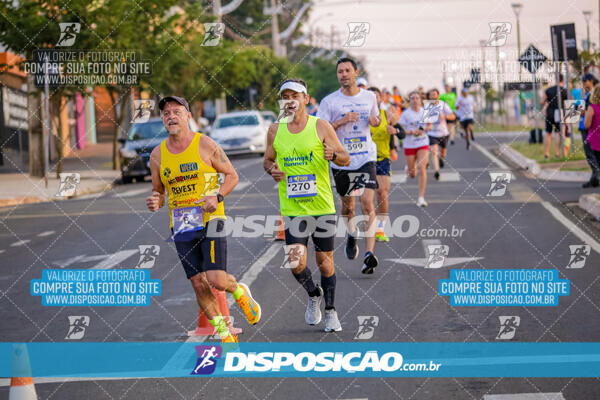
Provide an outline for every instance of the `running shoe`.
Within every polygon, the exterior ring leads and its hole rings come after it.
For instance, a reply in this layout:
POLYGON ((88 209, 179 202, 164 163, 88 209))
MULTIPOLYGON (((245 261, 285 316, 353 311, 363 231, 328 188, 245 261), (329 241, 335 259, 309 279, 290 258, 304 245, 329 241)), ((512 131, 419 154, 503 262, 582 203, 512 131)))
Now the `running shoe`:
POLYGON ((470 142, 467 141, 466 144, 466 149, 469 150, 470 146, 470 142))
POLYGON ((440 173, 437 171, 435 171, 434 176, 435 179, 439 181, 440 177, 440 173))
POLYGON ((378 265, 378 260, 376 256, 371 252, 367 252, 364 259, 362 268, 361 269, 361 273, 366 274, 373 274, 374 270, 378 265))
POLYGON ((425 201, 424 197, 419 197, 416 204, 420 207, 425 207, 429 204, 425 201))
POLYGON ((324 311, 325 317, 325 326, 324 331, 327 332, 333 332, 333 331, 337 332, 342 331, 342 328, 340 323, 338 317, 337 313, 335 309, 329 309, 331 310, 326 310, 324 311))
POLYGON ((440 168, 444 168, 445 164, 445 162, 444 158, 440 157, 439 160, 439 164, 440 168))
POLYGON ((260 321, 261 315, 261 308, 259 304, 254 300, 248 287, 248 286, 242 283, 238 283, 245 293, 236 301, 238 305, 242 310, 249 324, 253 325, 260 321))
POLYGON ((221 338, 221 343, 238 343, 238 340, 237 335, 235 335, 229 334, 229 335, 223 338, 221 338))
POLYGON ((359 250, 356 242, 356 238, 350 235, 348 235, 346 244, 345 249, 345 253, 347 258, 351 260, 356 259, 358 255, 359 250))
POLYGON ((384 242, 388 242, 389 241, 389 237, 386 236, 382 228, 376 231, 375 237, 376 241, 384 242))
POLYGON ((317 287, 319 291, 319 296, 309 296, 309 298, 305 314, 305 320, 307 324, 312 325, 319 324, 322 318, 322 314, 320 308, 323 298, 324 293, 322 288, 318 285, 317 287))
POLYGON ((454 140, 450 140, 450 144, 453 145, 455 144, 454 140))

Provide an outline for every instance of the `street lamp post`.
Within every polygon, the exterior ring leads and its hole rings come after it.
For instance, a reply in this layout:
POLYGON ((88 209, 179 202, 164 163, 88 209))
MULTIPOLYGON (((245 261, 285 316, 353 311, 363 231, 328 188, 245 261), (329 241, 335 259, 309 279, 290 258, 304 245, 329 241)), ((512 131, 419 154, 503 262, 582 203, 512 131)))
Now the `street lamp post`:
POLYGON ((587 41, 586 43, 587 51, 590 52, 590 36, 589 23, 591 18, 592 12, 587 10, 582 12, 586 21, 587 41))
MULTIPOLYGON (((520 13, 523 7, 522 3, 512 3, 511 6, 515 15, 516 19, 517 27, 517 44, 518 50, 517 59, 521 54, 521 49, 520 26, 520 13)), ((523 104, 522 93, 523 92, 519 91, 519 112, 523 111, 523 104)), ((523 80, 522 79, 522 67, 520 62, 519 65, 519 81, 523 80)))

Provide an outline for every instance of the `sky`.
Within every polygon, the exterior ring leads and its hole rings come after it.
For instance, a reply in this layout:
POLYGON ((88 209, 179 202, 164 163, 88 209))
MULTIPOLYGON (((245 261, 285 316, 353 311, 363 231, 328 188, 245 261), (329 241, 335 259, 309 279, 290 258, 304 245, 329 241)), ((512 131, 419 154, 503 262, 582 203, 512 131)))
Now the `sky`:
MULTIPOLYGON (((520 1, 490 0, 315 0, 306 28, 313 27, 313 32, 319 31, 328 34, 321 39, 330 39, 332 28, 336 33, 333 38, 341 47, 349 34, 348 22, 369 23, 369 32, 362 47, 345 48, 353 55, 364 58, 369 76, 369 84, 389 88, 396 84, 403 93, 418 86, 442 88, 444 68, 448 78, 461 82, 469 75, 471 66, 481 66, 485 56, 487 75, 495 81, 518 80, 517 45, 517 23, 511 4, 520 1), (505 44, 500 47, 486 47, 483 52, 479 41, 490 39, 489 23, 493 22, 509 22, 512 26, 505 44), (500 67, 496 70, 496 52, 497 48, 500 67)), ((550 31, 550 25, 575 23, 578 50, 582 49, 582 40, 586 38, 586 21, 582 11, 587 10, 593 12, 590 21, 590 37, 592 43, 599 43, 598 0, 520 0, 522 7, 520 18, 521 52, 532 43, 548 58, 552 58, 550 31)), ((538 72, 538 79, 551 76, 551 66, 547 66, 538 72)), ((522 80, 532 80, 528 71, 523 71, 522 80)))

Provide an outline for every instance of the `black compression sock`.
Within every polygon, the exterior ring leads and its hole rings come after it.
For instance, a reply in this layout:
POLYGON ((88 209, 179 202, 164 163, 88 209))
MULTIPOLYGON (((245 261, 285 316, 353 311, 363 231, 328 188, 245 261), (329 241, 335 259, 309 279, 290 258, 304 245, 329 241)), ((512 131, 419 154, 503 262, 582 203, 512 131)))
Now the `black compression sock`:
POLYGON ((298 274, 292 273, 296 280, 304 287, 307 292, 311 297, 318 296, 320 293, 313 281, 311 272, 309 268, 305 268, 303 271, 298 274))
POLYGON ((325 310, 334 309, 335 290, 336 284, 336 277, 335 272, 332 276, 328 277, 321 276, 321 285, 324 292, 325 306, 325 310))

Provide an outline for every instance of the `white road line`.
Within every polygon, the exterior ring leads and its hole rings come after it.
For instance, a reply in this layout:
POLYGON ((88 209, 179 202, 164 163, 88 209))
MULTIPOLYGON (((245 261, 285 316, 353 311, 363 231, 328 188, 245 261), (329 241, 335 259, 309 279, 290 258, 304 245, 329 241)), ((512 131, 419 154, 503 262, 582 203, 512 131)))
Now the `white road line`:
POLYGON ((252 183, 248 181, 241 181, 243 182, 239 182, 233 190, 234 191, 240 191, 244 189, 250 185, 252 183))
POLYGON ((503 162, 482 146, 474 142, 471 142, 471 145, 474 147, 484 155, 498 166, 503 169, 508 170, 510 170, 510 167, 503 162))
POLYGON ((28 239, 24 240, 20 240, 9 245, 12 247, 16 247, 21 246, 25 244, 30 242, 30 240, 26 240, 28 239))
POLYGON ((542 206, 548 210, 552 216, 564 225, 570 232, 576 236, 585 243, 591 246, 596 252, 600 254, 600 244, 593 238, 577 226, 567 218, 556 208, 548 202, 544 201, 541 202, 542 206))
POLYGON ((460 174, 457 172, 440 172, 440 177, 439 181, 442 182, 459 182, 460 180, 460 174))
POLYGON ((504 394, 484 395, 483 399, 486 400, 565 400, 565 399, 561 392, 556 393, 530 393, 508 394, 504 394))
POLYGON ((76 197, 74 198, 78 200, 87 199, 93 199, 101 197, 107 193, 103 191, 99 192, 76 197))
POLYGON ((0 249, 0 254, 4 253, 6 251, 4 249, 0 249))
POLYGON ((50 231, 46 231, 42 232, 37 235, 38 237, 42 237, 49 236, 55 233, 56 232, 52 230, 50 231))
POLYGON ((145 194, 150 195, 152 191, 150 187, 146 187, 148 188, 127 191, 119 193, 119 192, 115 193, 114 196, 117 197, 124 198, 137 196, 141 194, 145 194))
POLYGON ((406 183, 407 179, 407 174, 405 173, 393 173, 390 179, 390 182, 396 184, 401 184, 406 183))
POLYGON ((139 254, 139 249, 134 250, 125 250, 119 251, 110 255, 102 261, 91 268, 92 269, 109 269, 113 267, 122 262, 134 254, 139 254))

